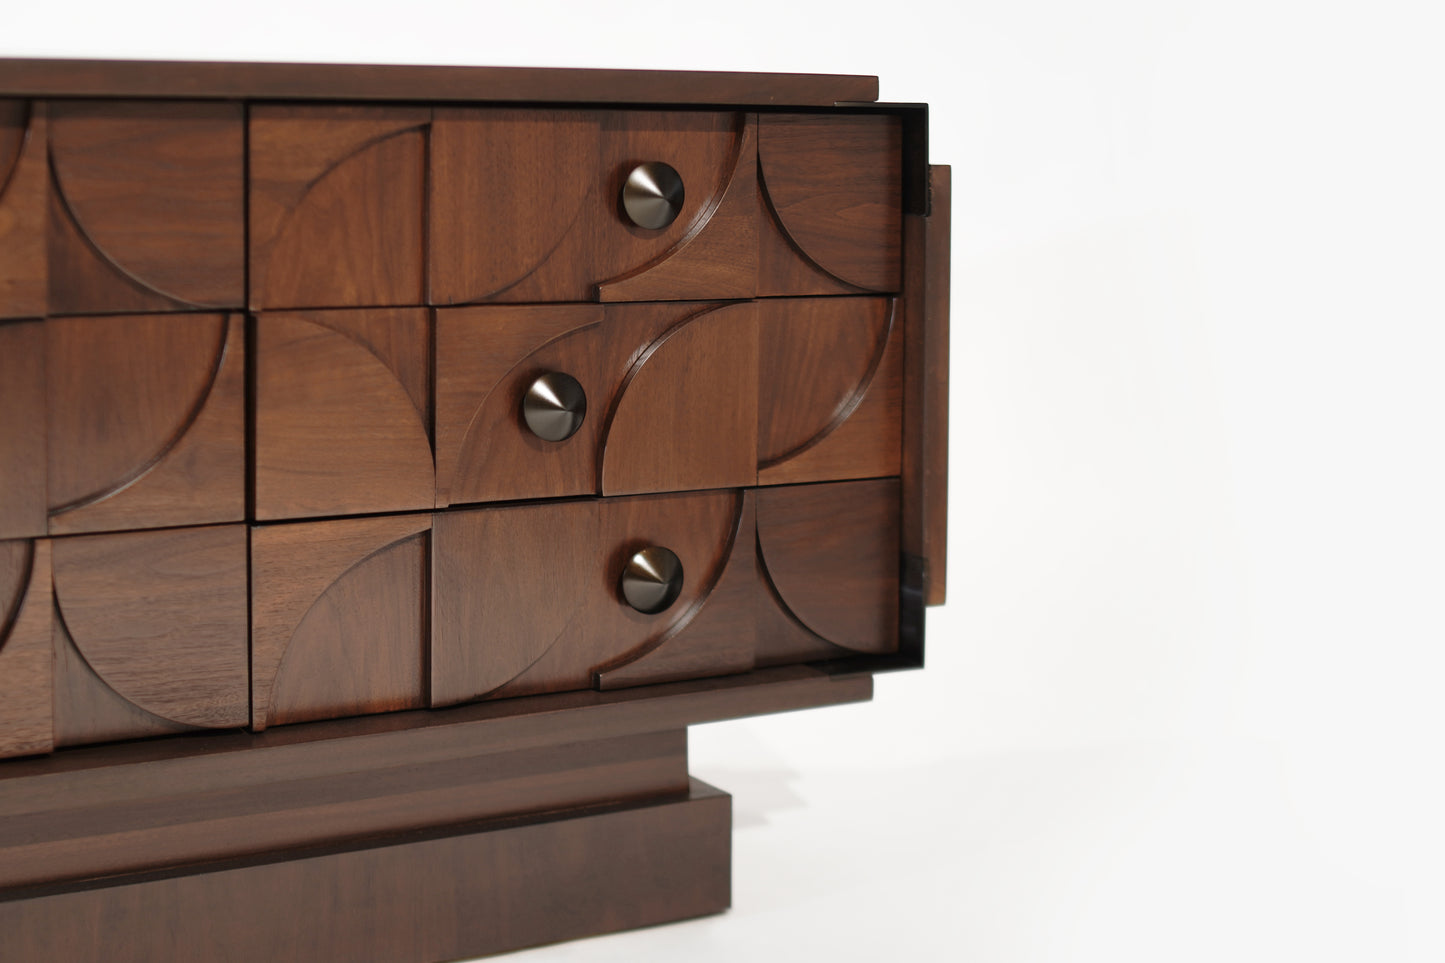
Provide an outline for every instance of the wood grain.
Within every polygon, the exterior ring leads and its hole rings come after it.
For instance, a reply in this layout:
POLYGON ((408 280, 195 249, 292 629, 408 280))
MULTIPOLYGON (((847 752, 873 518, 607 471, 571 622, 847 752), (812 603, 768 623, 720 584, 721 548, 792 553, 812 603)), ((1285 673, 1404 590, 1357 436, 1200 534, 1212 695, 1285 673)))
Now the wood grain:
POLYGON ((760 489, 757 504, 760 554, 768 576, 782 602, 801 623, 827 641, 859 652, 882 653, 896 650, 898 627, 899 520, 899 485, 897 478, 760 489))
POLYGON ((747 204, 754 175, 750 115, 731 112, 485 110, 437 110, 433 128, 428 254, 431 304, 448 305, 486 301, 515 302, 596 300, 599 285, 630 277, 627 297, 671 300, 748 297, 756 287, 755 223, 747 204), (664 161, 676 169, 685 183, 685 201, 676 221, 660 231, 637 228, 621 210, 620 191, 631 168, 646 160, 664 161), (687 253, 683 268, 660 270, 669 255, 687 253), (736 179, 736 197, 713 222, 736 179))
POLYGON ((91 667, 71 637, 63 619, 58 615, 53 619, 52 636, 55 677, 53 707, 55 742, 57 748, 167 735, 195 731, 198 727, 165 719, 141 707, 120 694, 91 667))
POLYGON ((433 706, 451 705, 488 695, 522 674, 565 638, 585 635, 588 629, 587 602, 597 568, 598 515, 595 499, 452 512, 436 516, 434 523, 434 577, 430 701, 433 706))
POLYGON ((235 521, 245 517, 244 325, 240 317, 215 315, 146 315, 117 317, 51 319, 46 322, 47 384, 49 429, 48 466, 49 529, 52 534, 235 521))
POLYGON ((426 539, 431 520, 429 514, 259 526, 251 529, 252 617, 252 728, 259 731, 270 725, 420 707, 425 704, 424 681, 428 642, 430 548, 426 539))
POLYGON ((426 139, 430 111, 425 108, 255 105, 249 119, 251 306, 256 309, 405 305, 421 305, 426 139))
POLYGON ((50 542, 44 540, 26 541, 0 541, 0 758, 50 752, 53 746, 52 698, 53 682, 50 636, 52 603, 50 542))
MULTIPOLYGON (((686 614, 646 648, 633 650, 619 662, 596 672, 596 686, 602 690, 751 671, 756 662, 758 620, 755 611, 762 583, 756 567, 756 493, 749 491, 741 493, 740 508, 725 559, 714 565, 713 585, 704 587, 686 614)), ((626 539, 628 527, 619 526, 619 534, 626 539)))
POLYGON ((72 963, 154 963, 158 960, 303 959, 317 963, 379 963, 460 959, 719 912, 729 904, 731 809, 729 797, 696 781, 685 795, 525 822, 461 825, 431 834, 393 834, 339 851, 293 852, 287 861, 195 867, 182 876, 119 878, 103 886, 0 902, 0 925, 8 936, 3 952, 13 960, 62 959, 72 963))
POLYGON ((757 308, 760 328, 759 419, 759 483, 774 484, 891 476, 899 474, 903 379, 903 326, 890 300, 871 298, 811 298, 761 301, 757 308))
MULTIPOLYGON (((861 290, 896 291, 900 285, 900 250, 902 235, 902 124, 896 116, 877 114, 768 114, 760 115, 758 147, 763 192, 777 224, 799 254, 837 281, 861 290)), ((802 287, 802 274, 773 278, 765 268, 759 294, 826 294, 838 291, 834 284, 802 287)))
POLYGON ((17 99, 0 100, 0 319, 41 317, 46 313, 47 271, 45 236, 48 178, 46 159, 46 123, 44 105, 17 99))
POLYGON ((877 76, 824 74, 404 65, 383 65, 0 59, 0 96, 258 98, 272 100, 319 100, 481 102, 566 102, 718 105, 831 106, 839 102, 868 102, 878 99, 877 76))
POLYGON ((907 326, 902 476, 903 551, 925 561, 924 602, 928 605, 944 605, 946 595, 948 460, 948 412, 951 168, 935 165, 929 168, 931 212, 927 217, 909 215, 905 223, 906 310, 912 319, 907 326))
POLYGON ((629 370, 606 428, 601 457, 601 490, 604 495, 743 486, 756 484, 758 331, 754 305, 737 303, 689 316, 648 347, 629 370))
POLYGON ((46 531, 45 346, 43 322, 0 322, 0 539, 24 538, 44 535, 46 531))
POLYGON ((92 670, 119 695, 149 713, 172 722, 207 728, 243 726, 248 720, 246 527, 234 525, 71 537, 53 541, 56 602, 71 639, 92 670))
POLYGON ((603 309, 588 305, 506 306, 437 310, 437 505, 590 494, 597 492, 597 450, 607 408, 625 372, 627 345, 602 325, 603 309), (559 443, 536 437, 522 421, 520 407, 527 389, 538 376, 557 370, 578 379, 587 397, 588 410, 577 433, 559 443))
POLYGON ((52 204, 49 240, 49 313, 54 314, 105 313, 241 307, 244 303, 243 145, 242 106, 238 103, 55 101, 48 106, 52 204))
POLYGON ((262 314, 256 322, 255 455, 255 518, 262 520, 428 509, 435 503, 433 459, 430 435, 431 326, 428 311, 417 308, 262 314))
POLYGON ((305 844, 338 845, 383 833, 423 830, 471 821, 653 797, 677 797, 688 790, 685 731, 675 730, 506 751, 475 744, 466 752, 392 760, 353 759, 350 770, 327 765, 308 775, 253 766, 245 759, 246 779, 214 779, 203 789, 166 782, 118 787, 94 772, 79 780, 71 795, 39 810, 23 801, 11 804, 0 830, 0 888, 160 869, 199 861, 251 856, 305 844))

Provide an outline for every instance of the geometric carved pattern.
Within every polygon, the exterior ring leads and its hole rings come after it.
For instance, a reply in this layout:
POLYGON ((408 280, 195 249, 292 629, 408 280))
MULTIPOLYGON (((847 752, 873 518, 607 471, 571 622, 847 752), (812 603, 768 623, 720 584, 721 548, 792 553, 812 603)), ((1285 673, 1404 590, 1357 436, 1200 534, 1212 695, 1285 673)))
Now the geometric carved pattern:
POLYGON ((262 315, 257 322, 257 353, 255 502, 257 519, 277 519, 433 508, 435 498, 433 460, 430 438, 430 321, 426 309, 376 309, 262 315))
POLYGON ((779 601, 800 623, 826 641, 860 652, 883 653, 897 650, 899 537, 899 484, 896 478, 817 485, 775 487, 758 490, 758 530, 759 556, 779 601))
MULTIPOLYGON (((220 728, 244 726, 248 720, 246 527, 233 525, 82 536, 52 540, 57 613, 76 654, 105 686, 148 716, 183 726, 220 728)), ((112 730, 98 738, 116 738, 112 730)), ((116 714, 107 713, 107 725, 116 714)))
POLYGON ((430 515, 410 515, 256 527, 251 536, 253 595, 252 662, 253 689, 251 719, 253 729, 308 720, 416 708, 424 706, 430 515))
POLYGON ((51 553, 49 541, 0 541, 0 758, 49 752, 53 747, 52 694, 53 667, 50 642, 51 608, 51 553))
MULTIPOLYGON (((438 515, 435 522, 434 619, 431 704, 452 704, 486 696, 499 698, 592 687, 596 675, 651 652, 695 617, 719 580, 740 531, 744 499, 738 491, 715 491, 489 508, 438 515), (648 616, 634 611, 620 597, 616 587, 629 556, 649 544, 666 546, 678 555, 684 570, 682 593, 666 611, 648 616)), ((737 656, 719 652, 716 671, 732 671, 737 656)))
POLYGON ((824 294, 898 290, 901 282, 902 202, 902 125, 897 117, 878 115, 762 114, 759 120, 758 156, 764 215, 760 239, 764 245, 759 295, 824 294))
POLYGON ((753 117, 742 113, 629 111, 546 111, 518 109, 436 110, 431 151, 431 215, 428 222, 429 299, 432 304, 596 300, 599 287, 615 281, 637 282, 603 299, 751 298, 757 286, 756 224, 748 209, 754 192, 753 117), (661 230, 638 228, 621 212, 618 197, 631 168, 647 160, 666 162, 680 174, 686 190, 678 218, 661 230), (676 270, 661 267, 674 255, 684 259, 676 270))
POLYGON ((758 307, 760 331, 759 422, 759 483, 776 484, 898 475, 901 453, 903 326, 896 317, 896 300, 871 298, 815 298, 760 301, 758 307))
POLYGON ((201 103, 56 101, 49 104, 49 144, 51 191, 49 243, 49 314, 151 312, 242 307, 244 298, 242 106, 234 103, 201 103))
POLYGON ((40 321, 0 321, 0 539, 36 537, 46 534, 45 353, 44 323, 40 321))
POLYGON ((42 317, 46 311, 46 278, 45 225, 47 175, 45 160, 45 119, 43 106, 19 100, 0 99, 0 319, 42 317))
POLYGON ((244 328, 239 316, 174 314, 124 317, 50 319, 47 323, 50 530, 52 534, 232 521, 244 518, 244 328))
POLYGON ((414 108, 256 106, 250 113, 251 306, 257 309, 421 304, 426 131, 430 110, 414 108))

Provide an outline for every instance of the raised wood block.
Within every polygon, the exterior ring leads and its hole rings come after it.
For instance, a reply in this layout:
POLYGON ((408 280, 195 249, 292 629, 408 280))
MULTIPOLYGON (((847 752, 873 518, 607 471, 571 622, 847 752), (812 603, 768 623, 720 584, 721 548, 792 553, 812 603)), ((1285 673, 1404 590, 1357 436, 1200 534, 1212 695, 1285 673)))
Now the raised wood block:
POLYGON ((722 912, 730 905, 731 797, 697 781, 683 798, 505 823, 385 837, 337 852, 293 853, 285 861, 197 867, 185 876, 114 878, 101 887, 0 901, 0 931, 7 933, 2 958, 8 960, 62 959, 72 963, 156 963, 161 960, 304 959, 311 963, 385 963, 457 960, 722 912))
POLYGON ((426 308, 265 313, 256 322, 254 518, 265 520, 432 509, 436 500, 431 435, 431 322, 426 308))
POLYGON ((50 752, 54 744, 52 701, 54 671, 50 642, 52 615, 51 560, 50 543, 44 540, 27 541, 0 541, 0 758, 50 752))
POLYGON ((46 321, 49 532, 53 534, 177 526, 239 521, 245 517, 245 328, 240 316, 173 314, 108 317, 53 318, 46 321))
POLYGON ((243 307, 245 300, 243 106, 235 102, 70 100, 49 103, 50 206, 48 312, 54 315, 99 313, 180 311, 243 307))
POLYGON ((47 528, 46 491, 45 368, 45 348, 44 325, 39 321, 0 321, 0 539, 26 538, 45 535, 47 528))
POLYGON ((46 126, 44 104, 20 99, 0 99, 0 319, 42 317, 46 312, 47 274, 45 221, 49 175, 46 160, 46 126))

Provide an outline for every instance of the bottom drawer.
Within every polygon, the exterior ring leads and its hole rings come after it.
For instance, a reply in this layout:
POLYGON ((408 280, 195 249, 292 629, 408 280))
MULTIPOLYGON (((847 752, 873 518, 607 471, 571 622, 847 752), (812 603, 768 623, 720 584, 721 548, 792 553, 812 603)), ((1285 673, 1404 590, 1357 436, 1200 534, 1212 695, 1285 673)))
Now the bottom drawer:
POLYGON ((233 525, 0 542, 0 757, 48 752, 51 748, 213 728, 265 727, 289 723, 596 687, 604 689, 744 672, 758 667, 898 649, 899 482, 880 480, 508 504, 476 509, 252 526, 249 533, 249 652, 247 644, 247 528, 233 525))
POLYGON ((899 485, 896 478, 838 483, 524 504, 452 512, 435 517, 431 705, 593 687, 608 688, 748 671, 753 667, 866 653, 886 653, 898 648, 899 485))

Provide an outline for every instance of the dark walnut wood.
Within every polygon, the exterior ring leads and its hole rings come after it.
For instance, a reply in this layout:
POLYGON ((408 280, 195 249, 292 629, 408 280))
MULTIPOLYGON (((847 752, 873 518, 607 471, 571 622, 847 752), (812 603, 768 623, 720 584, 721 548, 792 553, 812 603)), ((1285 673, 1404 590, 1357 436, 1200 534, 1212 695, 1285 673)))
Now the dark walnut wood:
POLYGON ((254 517, 264 520, 430 509, 436 502, 431 438, 431 321, 425 308, 263 313, 256 322, 254 517))
POLYGON ((50 752, 54 743, 52 712, 53 668, 50 639, 52 597, 51 588, 51 551, 49 541, 0 541, 0 758, 50 752))
POLYGON ((49 313, 54 314, 145 312, 242 307, 245 301, 243 109, 240 104, 103 101, 55 101, 49 105, 50 211, 49 240, 49 313))
MULTIPOLYGON (((151 719, 176 726, 210 728, 244 726, 248 720, 246 527, 236 525, 82 536, 52 540, 57 629, 80 656, 78 667, 95 674, 94 682, 144 714, 135 717, 139 732, 118 733, 113 712, 92 720, 87 699, 77 705, 79 717, 67 711, 73 704, 57 705, 56 725, 67 744, 152 734, 151 719)), ((58 691, 67 682, 57 679, 58 691)))
POLYGON ((422 223, 424 215, 426 132, 432 112, 421 108, 373 108, 342 106, 261 106, 251 107, 249 125, 250 305, 258 309, 309 307, 415 305, 423 303, 422 223))
POLYGON ((393 963, 398 960, 454 960, 720 912, 729 907, 731 809, 729 796, 696 781, 685 796, 509 822, 452 827, 443 832, 395 834, 348 849, 298 853, 292 861, 200 865, 183 877, 120 877, 101 887, 0 902, 0 923, 7 935, 6 954, 18 960, 62 959, 76 963, 153 963, 157 960, 304 959, 318 963, 393 963))
POLYGON ((50 534, 240 521, 245 513, 244 324, 238 315, 146 315, 120 317, 51 319, 46 322, 49 528, 50 534))
POLYGON ((0 319, 41 317, 46 312, 46 270, 45 223, 47 198, 46 127, 44 105, 19 99, 0 99, 0 319))
POLYGON ((520 302, 593 300, 607 283, 628 279, 622 290, 633 299, 749 298, 756 290, 757 235, 749 209, 755 186, 752 117, 744 113, 553 110, 437 110, 433 127, 428 255, 431 303, 443 305, 488 301, 520 302), (685 184, 684 203, 676 219, 665 229, 646 229, 632 223, 620 206, 621 189, 630 171, 642 161, 663 161, 675 169, 685 184), (684 258, 679 267, 666 266, 673 255, 684 258))
POLYGON ((759 121, 758 158, 763 201, 760 294, 822 294, 899 290, 900 280, 900 248, 902 240, 902 123, 890 115, 762 114, 759 121))
POLYGON ((937 165, 929 167, 931 214, 907 217, 905 255, 908 293, 905 310, 911 316, 905 352, 905 405, 903 449, 902 526, 903 550, 926 564, 925 601, 927 605, 943 605, 946 593, 948 465, 948 413, 951 168, 937 165))
POLYGON ((814 74, 452 66, 46 60, 0 59, 0 96, 250 98, 269 100, 322 100, 477 102, 550 102, 724 105, 819 106, 877 100, 878 80, 875 76, 814 74))
POLYGON ((251 537, 252 643, 251 649, 252 729, 309 720, 422 707, 425 703, 424 670, 427 662, 431 517, 427 514, 264 526, 253 529, 251 537))
POLYGON ((45 344, 43 323, 39 321, 17 322, 0 321, 0 539, 41 536, 46 533, 45 344))

